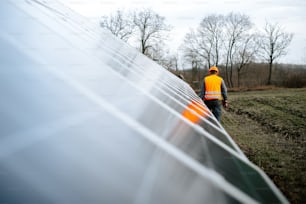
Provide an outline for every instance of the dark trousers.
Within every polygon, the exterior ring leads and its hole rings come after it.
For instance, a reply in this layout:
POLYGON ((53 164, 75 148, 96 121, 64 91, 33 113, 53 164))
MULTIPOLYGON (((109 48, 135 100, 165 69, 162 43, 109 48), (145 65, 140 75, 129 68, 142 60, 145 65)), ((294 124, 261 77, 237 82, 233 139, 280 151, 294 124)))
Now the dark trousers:
POLYGON ((211 111, 218 121, 220 121, 221 115, 221 105, 222 105, 220 100, 205 100, 204 102, 210 111, 211 111))

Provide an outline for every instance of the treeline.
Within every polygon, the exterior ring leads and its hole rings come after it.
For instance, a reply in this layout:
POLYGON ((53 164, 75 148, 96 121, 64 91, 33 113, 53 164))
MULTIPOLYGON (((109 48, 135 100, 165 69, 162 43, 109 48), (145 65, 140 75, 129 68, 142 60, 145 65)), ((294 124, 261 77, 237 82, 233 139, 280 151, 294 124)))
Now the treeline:
POLYGON ((115 35, 138 49, 142 53, 158 63, 167 69, 176 73, 184 72, 183 75, 187 80, 195 89, 199 89, 199 82, 208 68, 214 65, 218 66, 226 83, 229 88, 269 85, 292 87, 306 86, 303 78, 305 69, 301 66, 274 64, 278 61, 276 60, 287 54, 287 49, 293 39, 293 34, 286 32, 282 26, 277 23, 267 22, 263 28, 257 28, 248 15, 237 13, 231 13, 224 15, 210 15, 203 17, 196 29, 191 30, 185 34, 185 38, 178 50, 174 53, 170 53, 166 46, 169 39, 169 33, 173 26, 166 24, 166 19, 150 9, 143 9, 126 11, 119 10, 109 16, 102 16, 100 23, 101 27, 105 28, 115 35))
MULTIPOLYGON (((245 68, 240 74, 240 85, 238 88, 238 75, 235 71, 232 76, 233 86, 230 90, 256 89, 266 88, 267 83, 268 79, 269 69, 268 71, 269 64, 265 63, 250 63, 245 68)), ((280 64, 274 64, 273 69, 274 76, 271 79, 271 85, 273 86, 289 88, 299 88, 306 87, 306 65, 280 64)), ((201 87, 201 83, 203 79, 208 73, 208 69, 189 69, 185 70, 169 70, 176 75, 182 74, 185 81, 197 92, 199 92, 201 87)), ((222 64, 219 67, 221 77, 225 78, 225 68, 222 64)))

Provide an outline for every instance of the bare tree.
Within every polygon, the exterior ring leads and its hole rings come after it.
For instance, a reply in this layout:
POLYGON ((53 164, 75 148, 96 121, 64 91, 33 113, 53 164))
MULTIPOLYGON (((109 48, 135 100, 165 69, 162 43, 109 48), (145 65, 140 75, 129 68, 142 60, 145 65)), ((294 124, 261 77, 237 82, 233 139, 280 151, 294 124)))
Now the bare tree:
POLYGON ((133 46, 138 47, 141 52, 149 57, 158 63, 162 65, 166 65, 167 57, 168 52, 166 48, 165 42, 168 36, 168 31, 171 31, 171 26, 165 24, 165 18, 161 16, 149 9, 145 9, 141 10, 135 10, 125 14, 122 10, 118 10, 113 14, 108 17, 107 16, 103 16, 100 22, 101 27, 103 27, 109 30, 116 36, 127 42, 128 41, 133 46))
POLYGON ((189 61, 194 63, 194 59, 196 58, 201 61, 200 63, 201 67, 206 65, 208 68, 214 65, 218 66, 220 58, 220 50, 222 39, 222 35, 223 17, 220 15, 211 15, 204 18, 201 22, 197 30, 195 31, 192 30, 188 33, 185 36, 183 47, 184 57, 189 61))
POLYGON ((163 57, 163 61, 162 64, 166 69, 171 70, 177 72, 178 72, 178 61, 179 63, 178 55, 176 54, 168 54, 163 57))
POLYGON ((100 26, 109 30, 116 36, 125 41, 126 43, 132 35, 133 34, 135 25, 133 23, 132 15, 128 13, 124 13, 124 11, 122 10, 117 10, 117 11, 109 16, 102 16, 100 23, 100 26))
POLYGON ((169 49, 168 51, 167 47, 163 41, 160 41, 160 43, 152 44, 148 51, 144 54, 150 58, 154 61, 166 68, 168 68, 168 63, 169 49))
POLYGON ((237 47, 234 58, 234 63, 237 67, 237 84, 239 88, 240 86, 240 78, 242 69, 244 68, 254 60, 255 60, 256 56, 257 53, 259 49, 258 36, 256 33, 252 33, 254 34, 245 35, 243 40, 241 40, 241 41, 237 47))
POLYGON ((293 34, 284 32, 284 30, 280 25, 276 23, 274 24, 267 22, 266 23, 262 39, 261 48, 263 58, 268 62, 269 66, 269 73, 268 78, 267 85, 271 85, 272 71, 273 63, 274 63, 276 59, 287 54, 286 50, 292 40, 293 36, 293 34))
POLYGON ((186 34, 184 39, 184 43, 181 47, 181 48, 183 52, 183 56, 185 61, 190 64, 192 68, 195 68, 195 64, 196 65, 200 67, 196 67, 196 69, 200 68, 201 65, 202 67, 206 64, 204 62, 206 61, 204 56, 204 51, 200 49, 200 37, 198 37, 197 33, 196 33, 192 30, 190 30, 190 32, 186 34))
POLYGON ((200 38, 200 49, 204 51, 205 54, 202 56, 206 59, 208 67, 208 68, 214 65, 218 66, 219 65, 221 48, 221 43, 223 40, 223 33, 222 31, 224 23, 224 17, 221 15, 211 15, 206 17, 202 20, 198 29, 198 33, 200 38))
MULTIPOLYGON (((197 30, 187 33, 185 37, 183 49, 186 59, 192 60, 196 59, 202 61, 208 68, 214 65, 218 66, 222 59, 221 55, 225 54, 224 61, 225 59, 226 77, 226 81, 230 87, 234 86, 233 85, 232 77, 233 75, 233 69, 237 60, 240 61, 242 59, 235 55, 242 55, 244 45, 246 50, 248 46, 244 44, 246 36, 248 35, 251 28, 252 28, 252 24, 248 16, 240 14, 231 13, 226 16, 220 15, 210 15, 204 18, 201 22, 197 30)), ((245 50, 243 56, 246 57, 246 52, 250 52, 248 47, 248 51, 245 50)), ((242 67, 245 66, 245 58, 242 61, 242 67)))
MULTIPOLYGON (((187 62, 189 69, 190 67, 192 71, 191 76, 189 83, 191 84, 194 89, 198 89, 199 87, 194 83, 198 83, 201 79, 199 78, 202 76, 198 75, 196 75, 200 73, 199 71, 202 66, 203 68, 203 61, 198 52, 197 48, 194 48, 189 40, 189 42, 191 44, 186 43, 186 42, 188 38, 186 36, 185 41, 185 43, 182 49, 183 49, 184 55, 183 54, 184 60, 184 65, 185 63, 185 67, 187 62)), ((191 38, 188 39, 191 40, 193 39, 191 38)), ((195 40, 194 38, 193 40, 195 40)))
POLYGON ((156 50, 160 51, 161 46, 158 47, 158 45, 164 42, 167 38, 167 33, 171 30, 171 26, 165 24, 165 18, 159 15, 150 9, 142 9, 144 10, 136 11, 134 12, 133 21, 134 24, 137 32, 137 39, 140 43, 140 51, 144 54, 150 57, 154 56, 156 52, 156 50))
POLYGON ((229 87, 233 87, 233 79, 232 81, 233 72, 234 60, 233 60, 235 53, 235 49, 240 47, 236 45, 239 45, 240 42, 244 40, 244 36, 247 35, 252 26, 249 16, 243 15, 245 14, 241 14, 229 13, 225 18, 225 50, 226 54, 225 61, 226 79, 228 83, 229 87))

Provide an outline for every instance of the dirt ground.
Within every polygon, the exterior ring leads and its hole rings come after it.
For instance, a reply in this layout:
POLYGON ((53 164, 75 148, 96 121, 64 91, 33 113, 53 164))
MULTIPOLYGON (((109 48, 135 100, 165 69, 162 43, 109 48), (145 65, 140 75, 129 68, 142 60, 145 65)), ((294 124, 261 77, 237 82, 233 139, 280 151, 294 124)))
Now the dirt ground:
POLYGON ((230 106, 228 110, 223 110, 222 120, 221 122, 223 126, 229 134, 235 140, 242 150, 251 161, 262 169, 273 181, 291 203, 306 203, 306 88, 301 89, 279 89, 259 91, 235 92, 229 92, 229 100, 230 106))

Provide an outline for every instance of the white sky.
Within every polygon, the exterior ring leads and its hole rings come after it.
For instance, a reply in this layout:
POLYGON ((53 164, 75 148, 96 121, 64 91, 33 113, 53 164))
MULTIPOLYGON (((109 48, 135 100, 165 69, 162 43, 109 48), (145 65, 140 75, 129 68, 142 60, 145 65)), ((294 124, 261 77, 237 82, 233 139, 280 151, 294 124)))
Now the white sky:
POLYGON ((295 34, 289 48, 287 56, 283 57, 279 62, 298 64, 306 64, 306 0, 59 0, 77 12, 84 16, 89 18, 97 24, 101 16, 110 14, 119 9, 132 10, 138 8, 150 8, 157 13, 166 18, 166 23, 172 25, 173 27, 170 37, 172 39, 169 45, 171 50, 175 50, 183 41, 185 34, 189 32, 190 28, 196 28, 204 17, 210 14, 227 14, 231 12, 239 12, 249 16, 257 28, 263 28, 266 20, 279 23, 286 31, 295 34))

